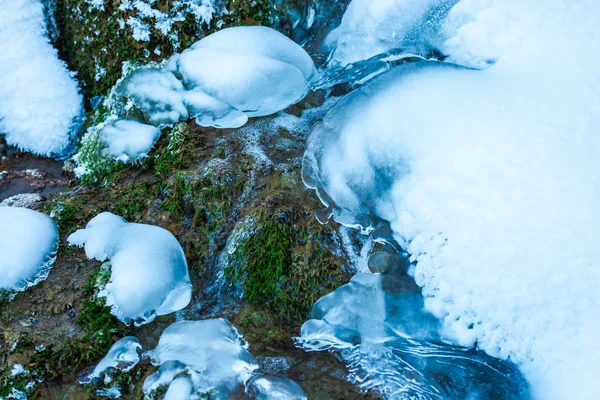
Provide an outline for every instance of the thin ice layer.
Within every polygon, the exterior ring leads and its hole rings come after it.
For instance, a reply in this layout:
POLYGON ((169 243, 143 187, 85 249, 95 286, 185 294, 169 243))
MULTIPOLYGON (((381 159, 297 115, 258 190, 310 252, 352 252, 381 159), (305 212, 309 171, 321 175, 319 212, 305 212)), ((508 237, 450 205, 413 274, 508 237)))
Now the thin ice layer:
POLYGON ((79 93, 78 86, 48 40, 41 0, 13 0, 4 2, 0 8, 0 134, 5 134, 8 144, 15 146, 22 150, 46 156, 63 156, 71 150, 73 140, 79 129, 83 112, 82 98, 79 93))
POLYGON ((600 39, 596 18, 600 5, 592 0, 576 2, 556 0, 540 4, 530 2, 462 0, 458 5, 467 17, 446 43, 453 58, 470 66, 492 58, 496 63, 481 72, 432 63, 420 63, 397 68, 341 102, 310 139, 305 176, 310 186, 323 188, 320 195, 326 202, 337 205, 336 217, 355 224, 357 214, 375 214, 391 221, 395 236, 417 263, 415 277, 426 297, 426 307, 444 321, 443 337, 460 345, 477 345, 492 355, 517 361, 531 382, 535 397, 547 399, 592 398, 600 391, 595 357, 600 351, 596 333, 600 330, 600 276, 598 267, 600 231, 600 182, 598 178, 600 141, 595 129, 600 123, 600 75, 595 55, 588 52, 600 39))
POLYGON ((125 323, 135 322, 136 327, 150 322, 158 315, 165 315, 179 310, 187 306, 191 298, 191 285, 185 256, 181 247, 176 238, 167 230, 152 225, 129 223, 123 218, 107 212, 103 212, 89 221, 85 229, 81 229, 69 236, 68 240, 71 245, 85 246, 86 256, 102 261, 109 260, 111 268, 111 279, 99 294, 106 298, 106 304, 112 308, 111 313, 125 323))
POLYGON ((0 211, 0 289, 21 290, 36 283, 47 276, 50 269, 55 260, 55 254, 58 244, 58 230, 51 218, 39 212, 23 208, 1 206, 0 211))

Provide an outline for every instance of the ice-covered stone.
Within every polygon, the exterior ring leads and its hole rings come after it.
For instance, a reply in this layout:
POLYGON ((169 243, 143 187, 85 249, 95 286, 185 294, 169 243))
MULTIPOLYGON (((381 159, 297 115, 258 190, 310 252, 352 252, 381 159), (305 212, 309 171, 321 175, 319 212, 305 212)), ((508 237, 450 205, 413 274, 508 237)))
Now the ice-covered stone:
POLYGON ((130 370, 136 366, 140 360, 140 355, 142 347, 138 339, 132 336, 128 336, 121 339, 114 343, 104 358, 97 364, 92 373, 79 381, 82 383, 87 383, 99 377, 106 371, 112 369, 117 369, 126 372, 130 370))
POLYGON ((291 380, 283 377, 269 376, 262 375, 254 378, 248 383, 248 392, 253 400, 307 400, 307 396, 298 384, 291 380))
POLYGON ((106 298, 106 304, 111 307, 113 314, 122 321, 126 323, 134 322, 137 326, 150 322, 157 316, 171 313, 186 307, 191 298, 191 285, 185 255, 176 238, 169 232, 159 227, 145 224, 128 223, 124 218, 105 212, 91 219, 85 229, 80 229, 68 237, 69 243, 73 245, 84 246, 87 257, 103 261, 110 260, 111 272, 110 280, 99 294, 106 298))
MULTIPOLYGON (((194 386, 194 392, 199 394, 211 392, 215 395, 231 393, 239 386, 248 381, 258 366, 255 360, 247 350, 248 346, 242 335, 227 321, 223 319, 212 319, 214 320, 176 322, 167 328, 160 337, 157 347, 150 353, 153 365, 165 366, 168 362, 176 371, 180 371, 184 365, 194 386)), ((151 375, 144 386, 146 390, 155 387, 155 382, 168 383, 166 378, 175 374, 169 374, 169 370, 160 370, 161 380, 151 375)))
POLYGON ((160 136, 161 132, 154 126, 144 124, 134 120, 128 120, 118 119, 103 127, 99 133, 99 139, 105 146, 106 153, 116 159, 124 162, 137 160, 146 156, 160 136))
POLYGON ((302 99, 309 90, 309 83, 315 73, 314 64, 309 55, 297 44, 282 34, 270 28, 255 26, 251 27, 237 27, 225 29, 208 36, 195 44, 189 49, 171 59, 167 68, 180 78, 187 88, 200 91, 233 107, 250 117, 269 115, 284 109, 302 99))
POLYGON ((46 278, 56 258, 55 256, 58 245, 58 230, 51 218, 39 212, 19 207, 0 207, 0 289, 17 290, 22 290, 46 278))
POLYGON ((165 395, 164 400, 186 400, 190 399, 192 395, 194 390, 192 381, 187 377, 179 377, 171 382, 165 395))

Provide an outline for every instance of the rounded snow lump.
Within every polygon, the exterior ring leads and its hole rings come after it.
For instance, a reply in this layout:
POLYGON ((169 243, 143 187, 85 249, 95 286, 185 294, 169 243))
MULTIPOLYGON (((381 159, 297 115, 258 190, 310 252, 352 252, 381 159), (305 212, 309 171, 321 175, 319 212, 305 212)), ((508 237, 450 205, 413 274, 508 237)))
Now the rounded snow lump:
POLYGON ((187 306, 191 298, 191 285, 185 255, 176 238, 168 231, 159 227, 145 224, 129 223, 123 218, 108 212, 104 212, 89 221, 85 229, 81 229, 69 236, 68 240, 71 245, 84 246, 87 257, 101 261, 110 260, 111 272, 110 280, 99 294, 106 298, 106 304, 111 307, 114 315, 127 325, 133 321, 136 327, 150 322, 158 315, 165 315, 179 310, 187 306))
POLYGON ((315 73, 315 67, 313 61, 303 48, 290 39, 273 29, 265 27, 253 26, 227 28, 210 35, 196 43, 189 49, 172 58, 167 68, 182 80, 185 87, 191 90, 203 92, 243 112, 249 117, 270 115, 286 108, 302 99, 309 90, 309 83, 315 73))
POLYGON ((39 212, 24 208, 14 207, 0 207, 0 289, 17 290, 22 290, 46 278, 51 267, 55 260, 55 255, 58 243, 58 230, 51 218, 39 212))

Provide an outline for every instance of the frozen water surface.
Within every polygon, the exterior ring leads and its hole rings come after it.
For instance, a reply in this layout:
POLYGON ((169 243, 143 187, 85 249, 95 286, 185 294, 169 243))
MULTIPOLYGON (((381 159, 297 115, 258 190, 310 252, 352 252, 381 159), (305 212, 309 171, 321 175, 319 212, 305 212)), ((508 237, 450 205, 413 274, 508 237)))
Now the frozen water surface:
POLYGON ((136 366, 140 360, 140 355, 142 347, 137 338, 130 336, 121 339, 114 343, 109 350, 106 356, 97 364, 92 373, 80 381, 82 383, 87 383, 101 376, 106 370, 116 369, 127 372, 136 366))
POLYGON ((46 278, 56 258, 56 252, 58 245, 58 230, 52 219, 42 213, 24 208, 0 206, 0 289, 15 290, 22 290, 46 278))
POLYGON ((186 307, 191 298, 191 285, 185 256, 180 245, 174 236, 166 230, 152 225, 129 223, 123 218, 110 213, 104 212, 90 220, 85 229, 80 229, 68 237, 69 244, 85 247, 86 256, 102 261, 109 261, 111 269, 110 280, 99 294, 106 298, 106 304, 112 308, 112 314, 127 324, 133 322, 138 326, 151 322, 158 315, 165 315, 186 307))
POLYGON ((475 346, 491 355, 516 362, 529 381, 533 396, 541 399, 594 398, 600 389, 596 359, 600 349, 596 333, 600 328, 600 286, 598 242, 600 238, 600 182, 598 178, 600 142, 596 129, 600 122, 600 74, 595 55, 587 50, 600 41, 596 18, 600 4, 593 1, 572 2, 559 0, 544 2, 462 0, 450 11, 444 25, 448 35, 442 46, 454 63, 487 69, 477 71, 439 62, 422 62, 400 65, 343 99, 310 136, 303 175, 308 186, 316 188, 337 219, 351 226, 373 227, 374 216, 390 221, 394 239, 410 254, 415 265, 413 273, 425 297, 424 307, 443 322, 439 331, 441 340, 466 347, 475 346))

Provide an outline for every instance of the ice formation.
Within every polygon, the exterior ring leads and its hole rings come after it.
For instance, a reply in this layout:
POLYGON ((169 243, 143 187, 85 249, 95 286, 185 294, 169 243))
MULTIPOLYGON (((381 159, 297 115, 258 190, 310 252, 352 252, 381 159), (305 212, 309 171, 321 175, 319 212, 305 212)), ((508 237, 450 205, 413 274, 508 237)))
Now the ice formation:
POLYGON ((77 84, 49 41, 46 30, 42 2, 38 0, 17 0, 3 2, 0 12, 0 134, 5 134, 8 143, 22 150, 46 156, 65 156, 72 148, 72 142, 79 130, 83 111, 82 99, 77 84))
POLYGON ((448 11, 458 0, 352 0, 343 16, 340 26, 328 34, 327 42, 332 48, 330 59, 331 64, 345 65, 367 59, 390 50, 399 49, 423 52, 434 49, 439 42, 439 30, 448 11))
POLYGON ((309 55, 298 45, 282 34, 270 28, 256 26, 227 28, 207 36, 180 54, 172 57, 164 69, 146 68, 135 72, 122 83, 119 93, 132 99, 131 105, 140 111, 149 123, 156 125, 174 123, 192 117, 201 125, 228 128, 236 128, 246 123, 248 117, 269 115, 284 109, 302 99, 309 90, 309 83, 315 73, 315 67, 309 55))
POLYGON ((109 350, 107 354, 97 365, 94 369, 93 372, 80 381, 82 383, 87 383, 99 377, 106 371, 112 369, 117 369, 126 372, 130 370, 136 366, 140 360, 140 355, 142 346, 137 338, 130 336, 121 339, 114 343, 109 350))
POLYGON ((42 213, 24 208, 1 206, 0 214, 0 289, 15 290, 22 290, 46 278, 56 258, 55 256, 58 245, 58 230, 52 219, 42 213))
MULTIPOLYGON (((214 395, 232 393, 249 379, 258 366, 255 360, 247 350, 248 346, 242 335, 227 321, 223 319, 212 319, 214 320, 176 322, 167 328, 160 337, 158 345, 151 353, 152 364, 161 366, 159 372, 147 378, 143 389, 147 393, 162 384, 173 384, 177 381, 169 382, 182 371, 187 371, 189 378, 193 384, 193 391, 197 394, 202 394, 210 392, 214 395)), ((184 386, 180 382, 177 386, 184 386)))
POLYGON ((123 322, 128 324, 132 322, 137 326, 151 322, 158 315, 165 315, 179 310, 187 306, 191 298, 191 285, 185 255, 176 238, 167 230, 152 225, 129 223, 123 218, 107 212, 103 212, 90 220, 85 229, 81 229, 69 236, 68 240, 71 245, 84 246, 87 257, 103 261, 109 260, 111 271, 110 280, 99 294, 106 298, 106 304, 112 308, 112 313, 123 322))
POLYGON ((248 351, 248 345, 241 333, 226 320, 222 319, 199 321, 183 321, 174 323, 163 332, 155 349, 149 353, 153 364, 161 366, 157 372, 146 379, 143 386, 144 393, 149 394, 161 387, 168 385, 167 399, 190 399, 210 393, 211 398, 227 398, 245 391, 249 399, 260 400, 305 400, 306 396, 300 386, 286 378, 259 374, 257 362, 248 351))
POLYGON ((303 174, 308 185, 317 188, 323 201, 333 207, 336 218, 348 224, 368 227, 370 217, 376 215, 390 221, 395 237, 416 263, 415 280, 422 287, 426 308, 443 321, 442 337, 456 344, 478 347, 491 355, 516 361, 531 383, 534 397, 547 399, 594 398, 600 390, 596 357, 600 350, 596 334, 600 329, 600 271, 597 267, 600 218, 600 182, 594 172, 599 170, 600 139, 595 131, 600 122, 600 76, 595 55, 587 51, 600 41, 596 18, 600 11, 600 3, 589 0, 575 2, 555 0, 542 4, 512 0, 493 1, 463 0, 449 12, 447 24, 455 26, 443 46, 453 61, 469 66, 493 65, 481 71, 459 68, 446 63, 424 62, 406 64, 392 70, 342 100, 311 136, 303 174))
POLYGON ((299 385, 293 381, 289 379, 281 377, 260 375, 254 378, 248 383, 248 391, 252 399, 257 400, 307 400, 307 396, 299 385))
POLYGON ((511 400, 529 398, 528 386, 515 366, 495 359, 483 353, 443 344, 438 334, 439 321, 424 309, 423 298, 412 278, 389 271, 384 274, 358 274, 349 283, 317 301, 312 310, 312 319, 303 324, 299 343, 307 351, 338 350, 349 367, 349 379, 363 389, 374 390, 391 399, 463 399, 467 398, 482 399, 489 398, 511 400))
POLYGON ((118 160, 125 162, 137 160, 146 156, 149 151, 154 145, 160 136, 161 132, 154 126, 144 124, 134 120, 128 120, 118 119, 111 122, 102 128, 99 133, 99 140, 106 146, 104 150, 108 155, 113 157, 118 160))

